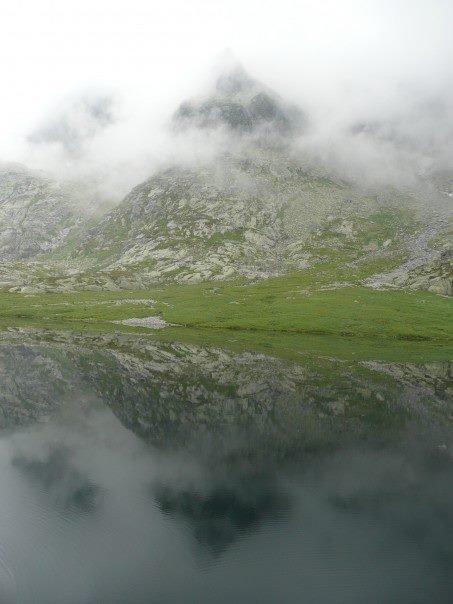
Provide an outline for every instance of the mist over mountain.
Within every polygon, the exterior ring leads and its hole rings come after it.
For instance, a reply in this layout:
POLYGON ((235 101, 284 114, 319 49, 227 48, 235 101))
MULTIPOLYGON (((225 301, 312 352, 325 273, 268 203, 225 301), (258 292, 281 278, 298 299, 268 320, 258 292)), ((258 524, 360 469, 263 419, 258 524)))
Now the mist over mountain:
POLYGON ((183 102, 173 117, 175 128, 197 127, 202 128, 224 128, 239 135, 256 135, 260 137, 283 137, 294 136, 302 129, 304 118, 302 111, 296 106, 285 102, 272 91, 250 77, 242 66, 238 63, 234 63, 220 74, 216 82, 214 94, 208 98, 183 102))
MULTIPOLYGON (((408 14, 399 6, 352 12, 357 21, 344 21, 346 15, 332 5, 329 24, 336 14, 338 28, 331 31, 330 45, 321 45, 315 34, 324 22, 321 10, 307 5, 307 22, 299 25, 305 36, 284 59, 277 52, 260 61, 246 50, 243 65, 227 50, 210 72, 199 60, 197 70, 183 69, 185 58, 179 54, 177 68, 171 53, 156 64, 156 55, 148 55, 149 71, 127 64, 135 79, 97 87, 105 92, 73 93, 58 106, 41 103, 11 159, 20 159, 26 170, 38 170, 47 184, 36 187, 21 174, 2 176, 0 233, 5 280, 17 287, 48 288, 50 284, 25 267, 6 269, 7 263, 28 258, 45 263, 55 289, 145 287, 154 283, 194 283, 209 280, 269 278, 296 270, 323 270, 335 284, 338 267, 377 266, 360 277, 361 284, 421 288, 444 294, 451 293, 450 227, 453 168, 453 112, 448 101, 453 85, 445 59, 450 44, 440 12, 427 13, 420 7, 408 14), (397 34, 402 32, 414 48, 424 25, 422 17, 434 19, 440 37, 429 51, 406 53, 397 34), (72 191, 56 199, 52 190, 72 191), (372 53, 372 42, 382 50, 372 53), (385 31, 386 45, 378 37, 385 31), (340 23, 347 25, 340 37, 340 23)), ((252 16, 245 7, 234 27, 249 32, 252 16)), ((280 19, 263 8, 260 14, 269 27, 280 19)), ((269 38, 285 45, 284 35, 269 38)))
MULTIPOLYGON (((0 159, 50 171, 58 178, 103 180, 103 192, 119 201, 132 187, 168 162, 207 155, 215 145, 214 135, 191 137, 188 132, 176 142, 165 126, 185 99, 191 119, 203 123, 237 121, 239 115, 248 130, 267 125, 271 114, 280 115, 279 126, 285 130, 293 118, 289 107, 299 106, 305 116, 303 136, 296 136, 299 151, 348 178, 393 185, 412 183, 422 174, 451 169, 452 80, 450 58, 453 52, 451 33, 452 7, 449 1, 399 0, 335 1, 283 0, 277 8, 255 0, 207 10, 204 2, 197 0, 189 7, 175 9, 160 2, 155 14, 138 0, 128 4, 120 0, 117 11, 109 12, 105 0, 99 0, 94 7, 71 0, 55 11, 46 0, 41 8, 29 1, 26 23, 14 6, 4 7, 2 50, 6 60, 0 109, 0 159), (214 84, 231 58, 222 56, 210 78, 206 75, 221 48, 232 47, 253 81, 262 82, 278 93, 277 98, 263 88, 256 107, 241 102, 238 116, 234 113, 236 89, 225 80, 221 97, 228 91, 229 101, 223 108, 216 106, 219 100, 214 84), (39 21, 42 30, 31 25, 39 21)), ((243 83, 251 102, 254 85, 243 83)))
POLYGON ((61 108, 60 112, 35 130, 28 137, 28 141, 36 145, 49 144, 60 144, 63 150, 70 154, 80 153, 83 148, 83 144, 94 137, 115 121, 113 103, 113 98, 106 96, 98 97, 83 97, 72 101, 61 108))
MULTIPOLYGON (((323 158, 310 149, 314 126, 303 111, 248 75, 236 61, 223 69, 205 93, 193 101, 182 101, 166 128, 165 136, 155 143, 162 152, 159 162, 147 169, 150 177, 135 185, 119 204, 109 211, 109 204, 93 213, 101 200, 94 181, 81 171, 71 186, 80 192, 64 201, 68 210, 59 219, 54 215, 51 195, 44 190, 27 189, 27 222, 22 222, 23 251, 5 243, 3 262, 30 256, 55 266, 51 289, 59 289, 143 287, 162 282, 191 283, 210 280, 221 281, 234 278, 263 279, 297 270, 323 270, 334 283, 337 267, 350 266, 360 270, 363 263, 387 264, 391 270, 366 274, 372 287, 387 284, 425 288, 437 293, 451 294, 451 256, 448 242, 451 210, 445 176, 432 178, 433 164, 426 174, 398 175, 398 187, 366 153, 367 171, 352 178, 336 163, 334 142, 331 155, 323 158), (36 238, 46 243, 36 247, 36 238), (46 220, 39 218, 44 210, 46 220)), ((403 138, 397 124, 357 124, 348 131, 349 140, 364 139, 371 145, 391 145, 395 153, 418 152, 417 140, 403 138)), ((90 109, 88 114, 101 124, 98 132, 84 130, 88 145, 117 125, 106 125, 106 117, 90 109)), ((2 203, 12 217, 24 195, 16 185, 8 196, 6 188, 2 203)), ((21 275, 19 287, 48 289, 46 280, 21 275)), ((6 210, 2 237, 6 243, 9 234, 18 232, 6 210)), ((122 169, 130 179, 138 175, 125 164, 122 169)), ((91 172, 102 186, 102 173, 91 172)))
MULTIPOLYGON (((386 93, 386 101, 368 98, 368 92, 356 86, 355 94, 332 94, 319 98, 313 92, 310 81, 299 91, 293 90, 287 98, 248 73, 234 57, 223 61, 206 82, 188 86, 187 100, 169 98, 157 108, 143 99, 118 92, 108 95, 82 95, 63 102, 57 110, 42 114, 26 135, 16 159, 28 166, 48 171, 58 179, 89 181, 99 197, 116 203, 137 183, 165 166, 203 162, 226 150, 250 143, 291 146, 291 151, 305 166, 308 162, 320 169, 363 186, 415 187, 422 181, 444 178, 453 172, 453 115, 448 101, 453 85, 437 92, 414 90, 409 84, 402 84, 386 93)), ((161 96, 167 82, 155 82, 161 96)), ((287 71, 288 82, 297 75, 287 71)))

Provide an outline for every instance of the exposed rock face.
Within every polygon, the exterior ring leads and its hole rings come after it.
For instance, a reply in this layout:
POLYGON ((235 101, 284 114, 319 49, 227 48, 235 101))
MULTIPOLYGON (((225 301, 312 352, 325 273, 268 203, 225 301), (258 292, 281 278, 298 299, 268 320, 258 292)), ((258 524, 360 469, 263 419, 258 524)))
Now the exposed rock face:
POLYGON ((443 251, 437 259, 430 263, 416 268, 406 274, 395 279, 395 284, 416 289, 423 289, 438 294, 449 296, 453 296, 453 249, 448 249, 443 251))
POLYGON ((76 208, 76 202, 70 190, 66 187, 40 173, 31 171, 19 165, 0 166, 0 262, 12 262, 33 257, 56 248, 63 243, 67 236, 80 223, 80 216, 76 208))
POLYGON ((76 257, 104 256, 108 267, 141 266, 141 271, 148 274, 150 279, 172 278, 182 282, 191 282, 213 278, 224 278, 240 275, 250 277, 271 275, 282 269, 278 248, 286 236, 281 215, 282 207, 292 193, 296 196, 301 178, 296 168, 282 176, 269 172, 273 168, 268 164, 253 164, 225 157, 221 162, 195 169, 174 168, 159 174, 135 188, 119 207, 104 218, 88 235, 76 252, 76 257), (260 174, 260 170, 267 170, 268 174, 260 174))
POLYGON ((253 149, 246 154, 223 155, 210 163, 194 168, 173 168, 158 174, 135 188, 116 209, 105 216, 86 236, 72 253, 73 260, 95 263, 104 269, 97 274, 101 282, 110 276, 121 286, 120 279, 138 280, 142 284, 164 281, 191 283, 207 280, 222 280, 238 277, 253 279, 279 275, 291 269, 303 269, 325 260, 336 251, 343 253, 345 261, 380 255, 388 256, 404 248, 407 230, 414 228, 411 220, 389 204, 387 197, 368 199, 359 191, 340 181, 335 181, 306 172, 283 151, 253 149))

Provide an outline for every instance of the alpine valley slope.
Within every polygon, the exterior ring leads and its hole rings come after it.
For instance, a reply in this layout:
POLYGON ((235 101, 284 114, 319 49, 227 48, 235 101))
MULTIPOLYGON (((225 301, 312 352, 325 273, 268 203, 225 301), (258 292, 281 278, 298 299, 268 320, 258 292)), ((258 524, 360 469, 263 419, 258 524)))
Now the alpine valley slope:
MULTIPOLYGON (((16 265, 13 291, 30 293, 93 290, 140 289, 159 284, 186 284, 237 279, 251 281, 311 270, 324 273, 323 286, 345 286, 343 275, 349 271, 360 277, 354 282, 372 286, 388 285, 426 289, 435 293, 452 295, 451 230, 451 199, 428 183, 421 183, 416 191, 400 191, 383 187, 372 189, 349 183, 306 161, 293 151, 293 141, 311 126, 302 112, 250 77, 238 66, 219 77, 212 95, 182 104, 173 117, 172 127, 176 138, 195 130, 223 141, 210 159, 170 166, 134 188, 119 205, 94 224, 87 221, 84 228, 74 230, 77 220, 64 203, 58 203, 59 213, 46 212, 46 239, 29 224, 27 241, 34 241, 35 264, 20 267, 16 265)), ((6 254, 1 260, 8 261, 31 255, 26 251, 6 254)), ((50 191, 45 197, 51 209, 53 199, 50 191)), ((3 276, 14 269, 3 265, 3 276)), ((9 218, 3 218, 2 233, 9 218)))
POLYGON ((57 269, 54 261, 47 263, 43 259, 69 242, 81 236, 100 212, 96 205, 87 203, 90 198, 90 189, 88 183, 60 181, 42 171, 30 169, 23 165, 15 163, 0 164, 0 281, 1 287, 8 289, 33 280, 45 280, 48 275, 66 274, 66 267, 62 266, 57 269))

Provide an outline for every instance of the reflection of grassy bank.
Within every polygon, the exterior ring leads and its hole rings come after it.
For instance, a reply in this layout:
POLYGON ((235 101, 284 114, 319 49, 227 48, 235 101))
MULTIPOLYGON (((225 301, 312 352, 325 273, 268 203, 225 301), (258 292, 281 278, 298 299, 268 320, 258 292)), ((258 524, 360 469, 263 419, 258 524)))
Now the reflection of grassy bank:
MULTIPOLYGON (((430 426, 451 429, 451 363, 403 363, 399 354, 398 363, 362 363, 347 359, 335 359, 309 346, 310 342, 292 339, 288 342, 284 334, 274 347, 267 340, 262 342, 264 354, 251 354, 243 350, 250 347, 246 340, 226 343, 238 347, 238 351, 215 345, 201 346, 158 341, 154 337, 140 334, 95 334, 25 330, 0 334, 1 360, 11 383, 21 382, 21 375, 32 375, 22 390, 9 389, 15 394, 5 407, 10 423, 22 416, 24 423, 54 408, 40 403, 44 400, 64 404, 63 392, 82 394, 84 400, 103 400, 126 427, 142 438, 163 446, 191 446, 211 442, 218 453, 223 446, 225 456, 240 449, 240 454, 263 456, 270 452, 273 459, 310 451, 320 451, 361 441, 392 438, 403 428, 430 426), (307 345, 305 350, 300 347, 291 350, 291 344, 307 345), (29 414, 17 414, 25 408, 29 414)), ((323 340, 331 347, 325 352, 335 352, 336 339, 312 336, 312 343, 323 340)))
POLYGON ((453 356, 451 344, 447 342, 413 342, 374 338, 364 338, 324 335, 282 333, 282 332, 233 331, 218 329, 188 329, 162 330, 153 336, 163 341, 215 346, 238 352, 242 350, 250 350, 290 361, 302 363, 308 356, 322 356, 353 360, 374 360, 419 363, 451 360, 453 356))
POLYGON ((160 316, 166 320, 184 326, 170 329, 155 335, 160 338, 259 350, 280 356, 294 356, 300 352, 311 352, 353 358, 380 358, 399 359, 401 355, 409 360, 450 359, 453 334, 453 305, 451 300, 424 292, 380 291, 362 287, 347 287, 323 290, 314 284, 308 289, 299 274, 248 285, 237 283, 216 283, 182 286, 171 286, 135 291, 60 293, 29 295, 5 292, 0 294, 0 328, 15 327, 32 327, 75 331, 130 332, 150 331, 115 324, 110 322, 133 317, 160 316))

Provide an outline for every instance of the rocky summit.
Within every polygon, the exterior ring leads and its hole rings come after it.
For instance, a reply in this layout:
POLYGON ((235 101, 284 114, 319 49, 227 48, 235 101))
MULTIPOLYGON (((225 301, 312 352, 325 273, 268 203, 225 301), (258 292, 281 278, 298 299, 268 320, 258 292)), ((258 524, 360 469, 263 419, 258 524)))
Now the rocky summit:
POLYGON ((289 136, 301 130, 304 124, 304 116, 301 110, 295 106, 282 100, 278 95, 250 77, 241 66, 236 65, 218 78, 213 93, 205 98, 183 102, 175 113, 173 120, 176 128, 196 127, 201 128, 213 128, 224 127, 237 134, 252 134, 282 136, 289 136))

